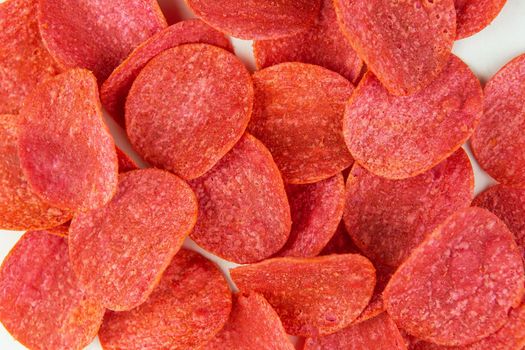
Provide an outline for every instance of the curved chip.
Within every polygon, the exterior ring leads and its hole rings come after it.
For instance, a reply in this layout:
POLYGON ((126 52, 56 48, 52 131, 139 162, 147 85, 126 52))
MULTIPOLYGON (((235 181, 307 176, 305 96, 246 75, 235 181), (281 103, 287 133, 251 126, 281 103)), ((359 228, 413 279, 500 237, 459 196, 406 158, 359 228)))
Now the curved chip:
POLYGON ((323 0, 320 16, 313 27, 293 35, 271 40, 256 40, 253 46, 256 64, 259 69, 286 62, 301 62, 319 65, 336 72, 343 76, 353 83, 357 82, 363 67, 363 62, 352 48, 338 26, 333 0, 323 0))
POLYGON ((333 176, 349 166, 353 160, 345 145, 342 133, 342 119, 346 102, 353 92, 353 85, 340 75, 318 66, 300 63, 284 63, 258 71, 253 74, 255 93, 254 112, 248 128, 249 132, 259 139, 269 148, 287 183, 300 184, 317 182, 333 176))
POLYGON ((375 263, 398 267, 424 239, 431 232, 448 217, 458 210, 470 206, 473 197, 474 183, 474 176, 470 161, 464 150, 460 149, 450 157, 430 170, 418 176, 402 180, 390 180, 372 174, 356 164, 351 171, 347 183, 344 219, 347 231, 361 251, 375 263))
POLYGON ((471 145, 474 155, 481 167, 500 183, 515 187, 525 188, 525 153, 521 151, 525 145, 525 135, 521 131, 525 126, 525 90, 522 83, 525 78, 525 53, 507 64, 487 83, 484 89, 485 97, 483 118, 473 135, 471 141, 471 145))
POLYGON ((124 113, 125 101, 132 84, 140 72, 149 61, 156 56, 166 50, 182 44, 193 43, 205 43, 223 48, 229 51, 234 51, 228 38, 221 33, 210 27, 200 20, 193 19, 183 21, 173 25, 154 35, 136 48, 113 72, 101 86, 100 96, 102 103, 111 116, 122 126, 124 126, 124 113))
POLYGON ((117 156, 119 173, 122 173, 130 171, 139 169, 137 165, 128 155, 123 152, 120 148, 116 147, 117 156))
POLYGON ((154 34, 165 28, 167 24, 156 0, 115 0, 109 1, 87 0, 39 0, 38 17, 40 31, 44 43, 52 56, 63 66, 69 68, 81 67, 91 70, 97 78, 100 84, 110 75, 114 68, 124 60, 134 48, 154 34))
POLYGON ((0 4, 0 41, 2 45, 0 52, 0 114, 17 114, 23 102, 37 84, 61 72, 59 66, 49 54, 43 45, 39 32, 36 14, 37 10, 37 0, 9 0, 0 4))
POLYGON ((319 13, 321 0, 286 0, 282 1, 252 0, 231 0, 227 1, 205 0, 185 0, 197 17, 223 32, 235 37, 243 39, 271 39, 291 35, 304 30, 313 25, 319 13))
POLYGON ((321 256, 335 254, 361 254, 360 250, 355 245, 346 231, 343 220, 342 219, 337 228, 335 233, 330 240, 319 254, 321 256))
POLYGON ((102 206, 110 200, 117 187, 118 166, 114 143, 111 135, 103 120, 95 77, 88 70, 74 69, 56 76, 39 85, 30 96, 21 112, 21 118, 19 133, 19 153, 21 167, 32 190, 49 204, 65 210, 88 210, 102 206))
POLYGON ((184 240, 195 224, 197 212, 197 203, 191 188, 181 179, 165 171, 154 169, 147 169, 128 172, 120 175, 117 193, 106 206, 89 212, 77 214, 72 221, 69 232, 69 248, 73 267, 83 288, 101 301, 106 308, 117 311, 128 310, 139 305, 145 301, 154 288, 173 257, 181 247, 184 240))
POLYGON ((136 78, 129 93, 126 104, 126 129, 132 145, 143 158, 155 166, 167 169, 186 179, 193 179, 202 175, 212 168, 235 144, 241 137, 246 128, 252 112, 253 88, 250 74, 239 59, 227 51, 214 46, 203 44, 189 44, 176 47, 165 51, 150 61, 136 78))
POLYGON ((325 180, 316 183, 303 185, 287 185, 286 189, 291 210, 292 226, 289 238, 284 247, 279 251, 278 256, 308 257, 317 256, 332 238, 338 227, 342 217, 345 200, 345 186, 343 177, 341 173, 325 180))
POLYGON ((492 212, 502 220, 513 234, 524 259, 525 259, 525 189, 519 189, 510 187, 503 185, 496 185, 480 193, 474 200, 471 205, 487 209, 492 212))
POLYGON ((387 286, 383 294, 387 310, 398 326, 417 338, 442 345, 455 346, 470 344, 490 335, 495 332, 505 324, 510 308, 520 305, 524 292, 524 268, 521 256, 512 234, 501 220, 487 210, 479 208, 469 208, 457 212, 451 216, 422 243, 396 272, 387 286))
POLYGON ((290 209, 282 179, 270 153, 262 143, 249 134, 245 134, 232 150, 228 153, 206 174, 190 182, 199 202, 199 211, 197 223, 190 237, 198 244, 209 251, 227 260, 239 263, 250 263, 262 260, 274 254, 283 247, 289 236, 291 227, 290 209))
POLYGON ((456 34, 456 15, 453 0, 411 1, 357 0, 352 1, 342 0, 335 0, 336 11, 341 28, 345 33, 352 46, 389 92, 395 95, 411 95, 429 85, 440 73, 446 66, 456 34))
POLYGON ((379 176, 394 179, 401 179, 415 176, 428 170, 450 156, 471 136, 483 113, 483 94, 479 80, 461 60, 455 56, 451 56, 447 66, 435 81, 417 93, 410 96, 395 96, 390 94, 371 72, 367 72, 346 107, 344 123, 344 134, 346 143, 354 158, 364 167, 379 176))
POLYGON ((336 333, 318 338, 307 338, 303 350, 328 350, 341 349, 364 350, 406 350, 406 346, 404 340, 395 324, 387 314, 384 312, 379 315, 367 321, 346 328, 336 333))
POLYGON ((239 293, 234 301, 232 310, 229 320, 224 327, 216 336, 213 340, 203 347, 204 350, 222 350, 227 349, 231 350, 254 349, 255 347, 260 350, 294 350, 295 348, 288 338, 279 317, 275 311, 262 295, 255 293, 251 293, 246 295, 239 293))
POLYGON ((66 350, 80 350, 89 344, 96 336, 103 319, 105 309, 100 303, 87 295, 78 284, 69 260, 67 241, 60 237, 49 234, 45 231, 31 231, 23 235, 5 259, 0 270, 0 320, 13 337, 28 348, 38 350, 61 349, 66 350))
POLYGON ((288 334, 310 337, 316 337, 333 333, 350 325, 359 315, 367 305, 372 295, 376 281, 374 267, 365 257, 355 254, 346 254, 309 258, 273 258, 257 264, 238 267, 231 270, 231 277, 241 292, 247 292, 254 291, 262 294, 274 308, 280 317, 288 334))
POLYGON ((100 341, 105 350, 119 350, 166 349, 175 350, 198 349, 216 335, 226 323, 231 309, 231 294, 227 282, 214 264, 198 254, 182 248, 176 255, 164 273, 159 284, 145 303, 132 310, 124 312, 107 312, 99 334, 100 341))
POLYGON ((0 229, 9 230, 29 230, 49 228, 59 225, 69 220, 72 216, 72 212, 53 207, 44 202, 30 189, 26 179, 21 170, 18 152, 18 129, 17 125, 20 117, 12 115, 0 115, 0 229))
POLYGON ((457 20, 456 39, 460 39, 468 37, 480 31, 490 24, 497 16, 505 5, 507 0, 454 0, 456 10, 457 20))

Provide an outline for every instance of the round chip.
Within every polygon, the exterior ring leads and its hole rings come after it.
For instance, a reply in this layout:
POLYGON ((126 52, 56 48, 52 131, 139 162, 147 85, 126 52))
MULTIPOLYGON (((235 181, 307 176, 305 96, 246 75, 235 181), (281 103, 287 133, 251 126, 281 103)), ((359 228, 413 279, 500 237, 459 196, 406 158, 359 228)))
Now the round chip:
POLYGON ((187 179, 197 178, 209 170, 231 149, 244 133, 251 115, 253 100, 253 88, 250 74, 239 59, 227 51, 214 46, 202 44, 189 44, 176 47, 165 51, 150 61, 137 77, 129 93, 126 104, 126 129, 132 145, 143 158, 155 166, 167 169, 187 179))
POLYGON ((243 39, 271 39, 291 35, 304 30, 313 25, 319 13, 321 0, 281 0, 277 1, 257 0, 231 0, 227 1, 207 0, 185 0, 197 17, 223 32, 235 37, 243 39))
POLYGON ((515 187, 525 188, 525 154, 522 150, 525 145, 525 135, 521 132, 525 127, 525 90, 522 85, 525 78, 525 54, 519 56, 503 67, 486 85, 484 89, 485 96, 484 111, 483 117, 471 140, 471 145, 474 155, 481 167, 500 183, 515 187))
POLYGON ((411 95, 427 86, 437 77, 447 64, 456 34, 456 15, 453 0, 411 1, 357 0, 350 1, 344 0, 335 0, 336 11, 340 25, 354 49, 365 62, 370 70, 375 74, 390 93, 397 95, 411 95))
POLYGON ((12 336, 26 347, 35 350, 80 350, 89 344, 96 336, 103 319, 105 309, 101 304, 82 291, 72 270, 69 259, 67 242, 64 238, 49 234, 45 231, 32 231, 23 235, 5 259, 0 270, 0 320, 12 336))
POLYGON ((395 324, 387 314, 384 312, 377 316, 364 322, 346 328, 336 333, 318 338, 307 338, 303 350, 328 350, 341 349, 364 350, 406 350, 406 346, 404 340, 395 324))
POLYGON ((304 185, 287 185, 286 189, 291 210, 292 224, 290 236, 284 247, 279 251, 278 256, 308 257, 313 257, 319 255, 322 250, 334 235, 341 220, 343 212, 345 200, 345 186, 343 177, 341 173, 325 180, 316 183, 304 185))
POLYGON ((350 325, 366 307, 372 295, 375 284, 375 270, 371 262, 362 256, 355 254, 346 254, 309 258, 293 258, 287 257, 270 259, 260 263, 238 267, 230 271, 232 279, 241 292, 248 292, 253 291, 262 294, 274 308, 280 317, 288 334, 310 337, 318 337, 336 332, 350 325))
POLYGON ((109 1, 87 0, 39 0, 38 19, 43 42, 51 54, 62 66, 70 68, 78 67, 92 70, 100 84, 110 75, 114 68, 124 60, 134 48, 147 39, 167 26, 165 19, 156 0, 113 0, 109 1))
POLYGON ((253 76, 255 91, 254 113, 247 129, 268 147, 281 171, 286 183, 301 184, 317 182, 335 175, 352 164, 353 159, 345 145, 342 130, 342 121, 346 102, 353 92, 353 85, 340 75, 318 66, 300 63, 284 63, 255 72, 253 76))
POLYGON ((104 207, 85 213, 78 214, 73 218, 69 232, 69 246, 72 265, 82 287, 92 295, 98 298, 106 308, 117 311, 129 310, 143 303, 151 293, 173 257, 181 247, 184 240, 195 224, 197 212, 197 202, 191 189, 183 180, 165 171, 154 169, 130 171, 120 175, 118 190, 113 199, 104 207))
POLYGON ((231 294, 227 282, 214 264, 198 254, 189 250, 181 249, 173 259, 171 263, 164 273, 160 282, 147 301, 133 310, 122 312, 107 312, 99 334, 100 341, 105 350, 119 350, 166 349, 175 350, 198 349, 214 337, 226 323, 231 309, 231 294))
POLYGON ((0 114, 0 229, 9 230, 30 230, 48 228, 57 226, 69 220, 72 216, 72 212, 52 207, 44 202, 37 196, 32 191, 29 187, 20 167, 18 152, 18 129, 17 124, 19 120, 18 116, 0 114))
POLYGON ((232 350, 251 349, 255 347, 260 350, 295 350, 295 348, 288 338, 281 322, 277 314, 263 296, 257 293, 251 293, 246 295, 242 294, 237 295, 233 305, 229 320, 224 327, 216 336, 213 340, 203 347, 204 350, 221 350, 228 349, 232 350))
POLYGON ((0 4, 0 41, 2 45, 0 52, 0 114, 17 114, 23 102, 37 84, 59 73, 60 69, 43 45, 39 32, 36 14, 37 10, 37 0, 9 0, 0 4))
POLYGON ((205 43, 223 48, 229 51, 233 51, 230 41, 221 33, 210 27, 202 21, 195 19, 183 21, 173 25, 156 34, 137 47, 113 72, 106 81, 102 84, 100 93, 102 103, 111 116, 122 126, 124 126, 124 113, 125 101, 132 84, 140 72, 149 61, 156 56, 166 50, 183 44, 192 43, 205 43))
POLYGON ((497 16, 505 5, 507 0, 454 0, 456 10, 457 20, 456 39, 460 39, 468 37, 480 31, 490 24, 497 16))
POLYGON ((290 209, 282 179, 269 151, 253 136, 245 134, 232 150, 228 153, 209 171, 205 175, 190 182, 199 202, 199 211, 197 223, 190 237, 198 244, 209 251, 227 260, 242 264, 260 261, 274 254, 283 247, 289 236, 291 227, 290 209))
POLYGON ((313 27, 293 35, 271 40, 256 40, 253 46, 256 64, 259 69, 286 62, 301 62, 319 65, 338 73, 354 83, 359 79, 363 66, 363 62, 352 48, 338 26, 336 15, 332 0, 323 0, 320 16, 313 27))
POLYGON ((524 259, 525 259, 525 189, 519 189, 510 187, 503 185, 495 185, 477 196, 472 203, 473 206, 484 208, 492 212, 502 220, 513 234, 524 259))
POLYGON ((108 202, 115 192, 118 178, 118 165, 114 142, 102 116, 95 77, 88 70, 74 69, 56 76, 39 85, 28 99, 21 111, 21 120, 19 130, 19 147, 20 165, 32 190, 49 204, 65 210, 85 211, 99 207, 108 202))
POLYGON ((372 174, 356 164, 350 173, 347 183, 344 219, 347 231, 361 251, 375 263, 395 267, 399 266, 424 239, 429 234, 448 217, 458 210, 470 206, 473 197, 474 183, 474 176, 470 161, 464 150, 460 149, 450 157, 430 170, 418 176, 402 180, 390 180, 372 174))
POLYGON ((480 340, 495 332, 504 325, 511 307, 520 305, 524 292, 524 268, 521 256, 512 234, 501 220, 487 210, 479 208, 469 208, 457 212, 451 216, 422 243, 392 277, 383 294, 387 310, 398 326, 417 338, 442 345, 453 346, 466 345, 480 340))
POLYGON ((480 83, 468 66, 455 56, 452 56, 444 70, 435 81, 419 92, 410 96, 395 96, 390 94, 371 72, 366 74, 347 105, 344 122, 344 134, 346 143, 354 158, 365 168, 379 176, 394 179, 401 179, 415 176, 430 169, 451 155, 471 136, 483 113, 483 94, 480 83))

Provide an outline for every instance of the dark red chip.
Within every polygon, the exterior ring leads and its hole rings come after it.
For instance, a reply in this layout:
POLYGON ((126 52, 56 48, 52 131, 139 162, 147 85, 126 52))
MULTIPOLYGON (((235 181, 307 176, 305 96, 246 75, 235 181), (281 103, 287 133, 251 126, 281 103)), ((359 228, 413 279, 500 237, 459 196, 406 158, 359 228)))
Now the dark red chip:
POLYGON ((525 78, 525 53, 507 64, 487 83, 484 89, 485 96, 484 109, 484 115, 471 140, 471 145, 474 155, 481 167, 500 183, 515 187, 525 188, 525 153, 521 151, 525 145, 525 134, 521 132, 525 127, 525 110, 524 106, 525 94, 523 87, 523 82, 525 78))
POLYGON ((375 270, 372 264, 365 258, 356 254, 346 254, 344 255, 334 255, 312 258, 278 258, 270 259, 260 263, 234 268, 231 272, 232 279, 241 292, 248 292, 253 291, 263 294, 279 315, 288 334, 310 337, 317 337, 333 333, 350 325, 359 315, 367 305, 372 295, 375 284, 375 270))
POLYGON ((194 43, 205 43, 223 48, 229 51, 233 51, 231 44, 227 37, 223 34, 210 27, 200 20, 193 19, 183 21, 169 27, 151 37, 140 45, 119 65, 102 85, 100 93, 102 102, 105 108, 114 119, 122 126, 124 126, 124 111, 125 101, 132 84, 140 72, 149 61, 156 56, 166 50, 183 44, 194 43))
POLYGON ((199 349, 216 335, 226 323, 231 309, 231 294, 227 282, 214 264, 198 254, 188 250, 182 249, 174 258, 164 273, 160 282, 147 301, 133 310, 122 312, 107 312, 99 334, 100 341, 105 350, 117 350, 168 349, 172 350, 199 349))
POLYGON ((304 30, 313 25, 319 13, 321 0, 294 0, 278 1, 256 0, 231 0, 227 1, 205 0, 186 0, 186 2, 196 15, 198 17, 212 26, 232 36, 244 39, 272 39, 291 35, 304 30))
POLYGON ((173 257, 181 247, 184 240, 195 224, 197 212, 197 203, 191 188, 181 179, 165 171, 154 169, 130 171, 120 175, 117 193, 106 206, 89 212, 77 214, 72 221, 69 232, 69 247, 73 267, 83 288, 101 301, 106 308, 117 311, 128 310, 143 303, 155 287, 173 257))
POLYGON ((221 331, 217 334, 213 340, 203 347, 204 350, 245 349, 252 349, 256 346, 262 350, 294 350, 295 348, 289 339, 277 314, 263 296, 257 293, 251 293, 246 295, 242 294, 238 294, 235 298, 229 320, 221 331))
POLYGON ((84 349, 96 336, 103 319, 105 309, 100 303, 82 291, 73 272, 69 259, 67 242, 64 238, 49 234, 45 231, 33 231, 25 233, 3 262, 0 272, 0 320, 13 337, 28 348, 38 350, 61 349, 84 349))
POLYGON ((128 155, 123 152, 120 148, 116 147, 117 156, 119 173, 122 173, 138 169, 137 165, 128 155))
POLYGON ((136 78, 130 91, 126 103, 126 129, 132 145, 143 158, 155 166, 167 169, 186 179, 193 179, 202 175, 212 168, 235 144, 241 137, 246 128, 252 112, 253 88, 250 75, 241 61, 228 51, 214 46, 202 44, 189 44, 179 46, 165 51, 150 61, 136 78))
POLYGON ((490 24, 495 19, 502 9, 507 0, 454 0, 457 16, 456 21, 457 19, 456 39, 460 39, 468 37, 480 31, 490 24))
POLYGON ((330 240, 323 249, 319 255, 321 256, 333 254, 361 254, 359 249, 352 240, 347 232, 343 221, 341 221, 338 226, 337 230, 330 240))
POLYGON ((254 42, 254 52, 256 64, 259 69, 286 62, 301 62, 314 64, 325 67, 342 75, 353 83, 357 82, 364 64, 347 41, 338 25, 335 11, 332 0, 323 0, 321 13, 314 26, 306 30, 293 35, 271 40, 258 40, 254 42))
POLYGON ((167 26, 165 19, 156 0, 115 0, 109 1, 87 0, 39 0, 38 17, 40 31, 45 45, 53 57, 63 66, 69 68, 79 67, 89 69, 93 72, 101 84, 111 73, 131 52, 138 45, 167 26))
POLYGON ((23 102, 38 83, 59 73, 60 69, 43 45, 39 32, 36 13, 38 0, 9 0, 0 4, 0 41, 2 45, 0 52, 0 114, 17 114, 23 102))
POLYGON ((283 182, 278 169, 270 153, 262 143, 249 134, 245 134, 232 150, 228 153, 206 174, 190 182, 199 202, 199 211, 197 223, 191 235, 192 239, 199 245, 224 259, 238 263, 250 263, 260 261, 274 254, 283 247, 289 236, 291 225, 290 210, 283 182))
POLYGON ((286 190, 291 211, 292 225, 290 236, 284 247, 279 251, 278 256, 304 257, 313 257, 319 255, 321 251, 327 244, 333 236, 339 225, 343 213, 345 198, 345 186, 343 177, 340 172, 339 174, 325 180, 316 183, 303 185, 287 185, 286 190))
POLYGON ((248 130, 268 147, 281 171, 286 183, 301 184, 317 182, 335 175, 352 164, 353 159, 345 145, 342 133, 342 119, 346 102, 353 92, 353 85, 340 75, 322 67, 301 63, 284 63, 255 72, 253 76, 255 91, 254 111, 248 130))
POLYGON ((26 179, 22 172, 18 155, 18 129, 17 125, 20 119, 17 115, 0 115, 0 229, 11 230, 29 230, 49 228, 59 225, 69 220, 73 216, 72 212, 55 208, 47 204, 43 201, 30 189, 26 179))
POLYGON ((525 259, 525 189, 519 189, 510 187, 503 185, 495 185, 478 195, 471 205, 487 209, 492 212, 502 220, 513 234, 524 259, 525 259))
POLYGON ((395 96, 389 93, 372 73, 367 72, 346 107, 344 126, 345 141, 354 158, 365 168, 379 176, 394 179, 401 179, 415 176, 428 170, 450 156, 471 136, 483 113, 483 93, 479 81, 466 64, 455 56, 451 56, 450 60, 440 75, 428 86, 411 96, 395 96))
POLYGON ((387 314, 384 312, 379 315, 369 320, 346 328, 336 333, 318 338, 307 338, 303 350, 328 350, 341 349, 364 350, 406 350, 406 346, 404 340, 395 324, 387 314))
POLYGON ((506 323, 508 313, 512 307, 520 306, 524 291, 524 269, 521 255, 512 234, 501 220, 487 210, 479 208, 469 208, 457 212, 451 216, 418 247, 392 277, 383 294, 387 310, 398 326, 417 338, 442 345, 453 346, 466 345, 480 340, 494 333, 506 323))
POLYGON ((89 71, 82 69, 74 69, 56 76, 39 85, 28 99, 22 110, 19 132, 19 153, 21 167, 32 190, 49 204, 65 210, 88 210, 102 206, 109 201, 115 192, 117 184, 118 168, 114 142, 102 116, 95 77, 89 71))
POLYGON ((356 164, 350 173, 347 183, 344 219, 347 231, 361 251, 375 263, 395 267, 399 266, 410 254, 436 227, 457 210, 470 206, 473 197, 474 183, 474 176, 470 161, 464 150, 460 149, 450 157, 430 170, 418 176, 402 180, 390 180, 372 174, 356 164))
POLYGON ((456 14, 453 0, 411 1, 357 0, 352 1, 342 0, 335 0, 336 11, 340 25, 355 50, 390 93, 397 95, 411 95, 427 86, 437 77, 447 64, 456 34, 456 14))

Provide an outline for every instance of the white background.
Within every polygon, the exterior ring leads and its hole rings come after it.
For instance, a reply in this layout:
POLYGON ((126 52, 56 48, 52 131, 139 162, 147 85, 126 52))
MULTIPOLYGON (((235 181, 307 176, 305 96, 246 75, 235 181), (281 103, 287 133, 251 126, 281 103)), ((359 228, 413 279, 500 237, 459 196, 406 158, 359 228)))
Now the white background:
MULTIPOLYGON (((479 78, 484 83, 501 68, 504 64, 525 51, 525 0, 508 0, 507 4, 492 24, 481 32, 469 38, 456 42, 453 52, 465 61, 479 78)), ((170 24, 193 16, 182 0, 160 0, 161 5, 170 24)), ((232 39, 237 54, 246 64, 250 71, 254 69, 251 41, 232 39)), ((0 262, 12 248, 23 232, 0 231, 0 262)), ((481 170, 473 158, 471 158, 475 173, 476 185, 476 194, 484 189, 494 181, 481 170)), ((14 340, 0 324, 0 350, 20 350, 25 348, 14 340)), ((124 136, 123 131, 107 118, 110 127, 118 145, 137 160, 124 136)), ((236 265, 221 260, 197 247, 189 239, 185 242, 185 246, 197 250, 216 262, 227 275, 228 268, 236 265)), ((101 348, 97 339, 86 349, 93 350, 101 348)))

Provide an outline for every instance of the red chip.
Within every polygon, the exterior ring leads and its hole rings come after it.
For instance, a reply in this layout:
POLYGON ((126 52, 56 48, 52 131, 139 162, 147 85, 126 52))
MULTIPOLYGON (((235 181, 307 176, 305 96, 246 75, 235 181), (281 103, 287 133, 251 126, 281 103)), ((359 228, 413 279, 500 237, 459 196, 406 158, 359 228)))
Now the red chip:
POLYGON ((110 200, 117 187, 118 166, 114 142, 104 122, 98 98, 98 90, 95 77, 88 70, 74 69, 61 74, 39 85, 28 99, 21 112, 19 135, 19 151, 21 167, 32 190, 49 204, 65 210, 88 210, 102 206, 110 200))
POLYGON ((512 188, 504 185, 495 185, 477 196, 472 203, 473 206, 484 208, 490 211, 503 221, 514 235, 516 241, 521 251, 523 257, 525 260, 525 189, 512 188))
POLYGON ((49 234, 45 231, 34 231, 25 233, 5 259, 0 270, 0 320, 13 337, 28 348, 37 350, 60 349, 82 349, 94 339, 102 322, 105 310, 97 301, 85 294, 78 284, 69 260, 67 241, 60 237, 49 234))
POLYGON ((254 42, 254 52, 257 68, 265 68, 282 62, 301 62, 319 65, 341 74, 353 83, 357 82, 364 64, 352 48, 339 28, 332 0, 323 0, 321 14, 314 27, 294 35, 272 40, 259 40, 254 42))
POLYGON ((100 341, 105 350, 116 350, 169 349, 173 350, 198 349, 216 335, 226 323, 231 309, 231 294, 227 282, 214 264, 198 254, 188 250, 182 249, 174 258, 164 273, 159 284, 146 302, 130 311, 122 312, 107 312, 99 334, 100 341))
POLYGON ((413 94, 430 84, 446 66, 456 34, 454 0, 410 1, 359 0, 350 1, 344 0, 335 0, 336 11, 340 25, 355 50, 390 93, 397 95, 408 95, 413 94))
POLYGON ((321 256, 335 254, 361 254, 360 250, 355 245, 346 231, 346 229, 344 226, 344 222, 341 220, 335 233, 330 240, 319 254, 321 256))
POLYGON ((507 0, 454 0, 457 16, 457 27, 456 31, 457 37, 456 39, 460 39, 468 37, 480 31, 490 24, 495 19, 506 3, 507 0))
POLYGON ((30 230, 54 227, 67 221, 72 217, 72 213, 66 210, 62 210, 50 206, 44 202, 32 192, 20 167, 20 163, 18 155, 18 129, 17 125, 20 117, 12 115, 0 115, 0 229, 11 230, 30 230))
POLYGON ((384 312, 377 316, 364 322, 346 328, 336 333, 318 338, 310 338, 306 340, 303 350, 328 350, 341 349, 364 350, 406 350, 406 346, 404 340, 395 324, 387 314, 384 312))
POLYGON ((9 0, 0 4, 0 41, 2 45, 0 52, 0 114, 17 114, 23 102, 36 85, 46 79, 59 73, 60 69, 43 45, 40 37, 36 15, 37 9, 37 0, 9 0))
POLYGON ((244 39, 271 39, 291 35, 304 30, 313 25, 319 13, 321 0, 288 0, 284 1, 250 0, 230 0, 226 1, 208 0, 186 0, 186 2, 197 16, 212 26, 232 36, 244 39))
POLYGON ((451 216, 425 240, 396 272, 387 286, 383 294, 387 310, 398 326, 417 338, 442 345, 455 346, 473 343, 495 332, 504 325, 511 307, 519 306, 524 293, 524 269, 521 255, 512 235, 503 222, 487 210, 478 208, 469 208, 457 212, 451 216))
POLYGON ((335 175, 352 164, 353 160, 345 145, 342 133, 342 120, 346 102, 353 92, 353 85, 340 75, 318 66, 300 63, 284 63, 255 72, 253 76, 255 91, 254 111, 248 130, 269 148, 287 183, 300 184, 317 182, 335 175))
POLYGON ((289 236, 291 225, 290 210, 283 182, 278 169, 266 147, 251 135, 245 134, 232 150, 228 153, 209 171, 205 175, 190 182, 199 202, 199 211, 197 223, 190 237, 199 245, 224 259, 238 263, 250 263, 262 260, 274 254, 283 247, 289 236))
POLYGON ((416 342, 410 348, 410 350, 522 350, 525 346, 525 304, 522 304, 517 308, 510 311, 508 319, 504 326, 495 333, 475 343, 466 346, 448 347, 425 342, 422 341, 416 342))
POLYGON ((122 173, 130 171, 139 169, 137 165, 128 155, 123 152, 120 148, 116 147, 117 156, 119 173, 122 173))
POLYGON ((73 218, 69 232, 69 247, 73 267, 83 288, 101 301, 106 308, 117 311, 128 310, 139 305, 145 301, 154 288, 173 257, 181 247, 184 240, 193 227, 196 219, 197 203, 194 194, 184 181, 165 171, 154 169, 130 171, 120 175, 118 190, 113 199, 104 207, 85 213, 78 214, 73 218))
POLYGON ((275 258, 256 264, 238 267, 231 271, 231 277, 239 289, 243 292, 253 291, 263 294, 279 315, 287 332, 293 335, 312 337, 316 337, 333 333, 350 325, 359 315, 367 305, 372 295, 375 284, 375 270, 372 264, 364 257, 356 254, 347 254, 310 258, 275 258))
POLYGON ((288 338, 279 317, 275 311, 262 295, 255 293, 246 294, 237 294, 229 320, 224 327, 213 340, 203 347, 204 350, 221 350, 228 349, 232 350, 251 349, 255 348, 263 350, 294 350, 295 348, 288 338))
POLYGON ((124 111, 125 101, 132 84, 140 72, 149 61, 156 56, 166 50, 182 44, 193 43, 205 43, 223 48, 229 51, 233 51, 230 41, 221 33, 215 30, 200 20, 193 19, 183 21, 171 26, 156 34, 141 44, 130 54, 128 58, 119 65, 102 85, 100 93, 102 103, 111 116, 122 126, 124 126, 124 111))
POLYGON ((126 104, 126 124, 127 132, 133 146, 144 159, 155 166, 167 169, 186 179, 194 179, 206 173, 231 149, 244 133, 252 112, 253 88, 250 75, 240 60, 230 52, 214 46, 202 44, 189 44, 176 47, 165 51, 150 61, 137 77, 129 93, 126 104))
POLYGON ((525 127, 525 110, 524 106, 525 94, 523 83, 525 76, 525 54, 519 56, 503 67, 486 85, 484 90, 485 96, 484 115, 471 140, 471 145, 474 155, 481 167, 500 183, 515 187, 525 188, 525 154, 522 150, 525 145, 525 134, 521 132, 525 127))
POLYGON ((119 65, 129 54, 134 48, 154 34, 165 28, 167 24, 156 0, 113 0, 109 1, 87 0, 39 0, 39 6, 38 17, 40 29, 44 43, 51 54, 62 66, 70 68, 79 67, 91 70, 101 83, 108 77, 115 67, 119 65))
POLYGON ((460 149, 450 157, 430 170, 418 176, 402 180, 390 180, 372 174, 356 164, 351 171, 347 183, 344 219, 347 231, 361 251, 375 263, 398 267, 410 254, 436 227, 457 210, 468 207, 472 201, 474 186, 474 176, 470 161, 464 150, 460 149))
POLYGON ((292 222, 292 227, 290 235, 285 245, 277 255, 279 256, 312 257, 317 256, 332 238, 338 227, 343 213, 345 198, 345 186, 343 177, 340 172, 339 174, 325 180, 316 183, 303 185, 287 185, 286 189, 291 210, 292 222))
POLYGON ((455 56, 451 56, 448 64, 435 81, 417 93, 410 96, 395 96, 390 94, 372 73, 366 74, 348 104, 345 112, 344 129, 345 141, 354 158, 364 167, 379 176, 394 179, 402 179, 418 175, 430 169, 452 154, 471 136, 483 113, 483 94, 479 80, 461 60, 455 56))

